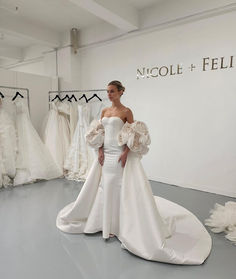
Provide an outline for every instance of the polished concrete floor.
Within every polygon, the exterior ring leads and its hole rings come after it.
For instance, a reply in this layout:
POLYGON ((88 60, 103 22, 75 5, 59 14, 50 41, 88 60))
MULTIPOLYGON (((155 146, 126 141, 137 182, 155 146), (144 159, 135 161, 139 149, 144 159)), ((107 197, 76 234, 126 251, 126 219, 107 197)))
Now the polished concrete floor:
MULTIPOLYGON (((231 279, 236 278, 236 246, 224 238, 224 234, 215 234, 210 232, 213 240, 213 247, 210 255, 203 265, 197 266, 188 266, 174 265, 156 262, 151 262, 138 257, 121 248, 120 243, 116 238, 104 241, 101 234, 87 235, 82 234, 72 235, 60 232, 55 225, 56 216, 59 210, 70 202, 75 200, 83 184, 61 179, 21 186, 11 189, 0 190, 0 279, 66 279, 78 279, 82 278, 93 279, 134 279, 170 278, 203 279, 231 279)), ((178 187, 151 181, 153 194, 166 198, 182 205, 193 212, 202 222, 209 216, 209 211, 216 202, 223 204, 227 201, 236 199, 209 193, 178 187)))

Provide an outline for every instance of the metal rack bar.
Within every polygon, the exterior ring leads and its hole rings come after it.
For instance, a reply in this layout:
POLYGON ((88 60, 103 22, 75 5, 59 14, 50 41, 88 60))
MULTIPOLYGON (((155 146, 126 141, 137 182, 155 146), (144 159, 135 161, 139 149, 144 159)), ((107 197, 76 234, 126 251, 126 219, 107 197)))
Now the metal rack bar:
POLYGON ((73 93, 77 92, 80 93, 84 93, 88 92, 86 93, 93 92, 105 92, 108 90, 104 89, 90 89, 88 90, 63 90, 51 91, 47 92, 49 93, 49 95, 53 93, 73 93))
POLYGON ((51 93, 60 93, 75 92, 93 92, 104 91, 108 91, 105 89, 91 89, 87 90, 61 90, 53 91, 49 91, 49 95, 51 93))

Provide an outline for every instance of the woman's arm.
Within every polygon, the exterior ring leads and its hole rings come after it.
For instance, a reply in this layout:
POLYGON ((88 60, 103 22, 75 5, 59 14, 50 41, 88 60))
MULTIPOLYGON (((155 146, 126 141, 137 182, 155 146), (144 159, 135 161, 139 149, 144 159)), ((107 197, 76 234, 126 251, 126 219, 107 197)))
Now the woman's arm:
POLYGON ((127 108, 127 110, 126 119, 128 123, 133 123, 134 121, 133 117, 133 113, 132 113, 131 109, 127 108))

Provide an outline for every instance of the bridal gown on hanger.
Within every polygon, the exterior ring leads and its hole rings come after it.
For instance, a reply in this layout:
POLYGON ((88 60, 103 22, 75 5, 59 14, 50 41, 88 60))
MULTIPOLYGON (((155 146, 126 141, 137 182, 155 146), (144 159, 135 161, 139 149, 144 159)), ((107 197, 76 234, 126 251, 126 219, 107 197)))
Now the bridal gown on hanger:
POLYGON ((90 108, 90 104, 84 103, 86 104, 78 105, 78 120, 76 128, 65 162, 64 167, 65 173, 65 177, 70 180, 74 180, 78 181, 85 180, 87 176, 89 170, 94 159, 94 156, 91 149, 86 142, 84 135, 89 126, 90 108))
POLYGON ((48 113, 44 122, 45 122, 42 129, 43 131, 43 136, 42 136, 44 144, 45 144, 57 165, 60 169, 62 173, 63 171, 63 164, 64 160, 63 155, 64 157, 63 150, 63 140, 61 136, 59 122, 59 117, 58 110, 57 106, 55 102, 51 102, 50 105, 50 109, 48 113))
POLYGON ((78 120, 78 107, 77 103, 73 102, 70 102, 69 105, 69 120, 70 136, 70 142, 72 142, 72 141, 76 127, 78 120))
POLYGON ((148 146, 150 142, 150 137, 145 123, 138 121, 124 123, 120 117, 104 117, 100 120, 94 120, 86 133, 87 142, 97 150, 104 143, 104 163, 102 167, 96 158, 93 163, 86 180, 76 200, 65 206, 57 215, 56 225, 62 231, 68 233, 93 233, 101 231, 104 239, 108 238, 110 233, 114 233, 121 243, 121 247, 142 258, 149 260, 178 264, 191 264, 198 265, 203 263, 210 253, 212 242, 209 233, 195 215, 180 205, 158 196, 153 196, 150 184, 140 161, 141 157, 149 151, 148 146), (125 144, 130 148, 124 169, 118 159, 125 144))
POLYGON ((35 182, 36 180, 43 179, 47 180, 57 178, 63 175, 62 173, 54 161, 49 151, 40 138, 37 132, 33 126, 30 119, 29 114, 28 107, 25 101, 20 99, 16 99, 14 103, 15 103, 17 116, 16 119, 16 125, 18 144, 18 149, 16 163, 16 175, 14 179, 14 186, 22 184, 35 182))
POLYGON ((57 103, 58 114, 59 120, 59 132, 62 143, 63 164, 64 167, 64 165, 69 148, 70 144, 70 127, 69 120, 70 110, 70 106, 68 103, 58 102, 57 103))
POLYGON ((16 169, 16 153, 17 149, 16 136, 15 126, 13 121, 3 107, 3 102, 0 98, 0 178, 0 189, 2 186, 6 187, 12 185, 13 179, 15 177, 16 169))
MULTIPOLYGON (((104 104, 104 101, 99 101, 95 100, 97 101, 90 101, 90 112, 91 110, 90 118, 90 122, 89 120, 90 124, 93 120, 98 120, 100 117, 102 111, 106 106, 106 101, 104 104)), ((94 158, 97 157, 96 151, 92 148, 93 156, 94 158)))

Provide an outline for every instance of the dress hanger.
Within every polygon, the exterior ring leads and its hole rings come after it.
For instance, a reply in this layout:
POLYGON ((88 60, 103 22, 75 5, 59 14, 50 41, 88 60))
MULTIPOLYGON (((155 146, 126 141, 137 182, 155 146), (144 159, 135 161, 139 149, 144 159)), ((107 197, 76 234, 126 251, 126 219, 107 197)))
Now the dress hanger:
POLYGON ((62 101, 62 100, 58 94, 51 100, 51 102, 57 99, 60 101, 62 101))
POLYGON ((74 94, 68 99, 70 100, 74 99, 77 103, 77 99, 74 94))
POLYGON ((86 101, 87 104, 88 102, 88 100, 85 94, 83 94, 79 99, 80 101, 83 97, 86 101))
POLYGON ((22 99, 23 98, 25 97, 18 92, 17 91, 15 95, 12 99, 13 102, 19 95, 22 99))
POLYGON ((88 101, 89 101, 95 97, 99 99, 101 101, 103 100, 95 93, 93 96, 88 99, 88 101))
POLYGON ((70 102, 71 102, 70 98, 68 94, 65 94, 67 95, 60 100, 63 101, 66 99, 70 102))

